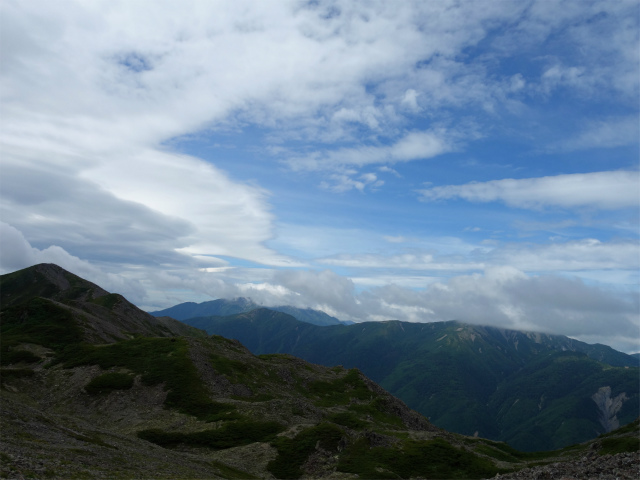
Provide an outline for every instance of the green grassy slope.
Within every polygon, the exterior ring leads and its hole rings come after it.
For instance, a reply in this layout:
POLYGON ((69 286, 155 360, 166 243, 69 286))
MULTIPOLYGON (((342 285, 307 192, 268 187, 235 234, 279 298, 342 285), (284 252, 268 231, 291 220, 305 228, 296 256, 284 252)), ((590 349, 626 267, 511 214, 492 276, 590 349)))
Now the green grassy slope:
POLYGON ((421 324, 394 321, 364 323, 347 326, 314 327, 265 308, 236 316, 189 319, 189 323, 212 333, 238 339, 255 353, 280 352, 289 353, 315 363, 358 368, 442 428, 469 435, 478 434, 485 437, 508 441, 524 450, 552 449, 592 438, 605 431, 598 419, 598 407, 591 398, 601 387, 610 386, 617 396, 624 391, 627 398, 617 416, 622 425, 636 419, 639 402, 638 369, 635 358, 604 346, 586 344, 565 337, 510 331, 495 328, 465 325, 457 322, 421 324), (567 361, 549 361, 564 351, 567 361))
MULTIPOLYGON (((0 410, 3 450, 0 455, 0 475, 4 477, 47 478, 263 478, 272 474, 275 478, 486 478, 523 468, 532 462, 550 462, 573 457, 587 447, 530 456, 498 442, 452 434, 439 429, 356 370, 339 366, 325 368, 282 353, 256 356, 239 343, 220 336, 207 337, 166 335, 165 327, 151 323, 117 295, 84 293, 69 300, 67 283, 59 281, 42 297, 50 278, 29 294, 16 287, 12 292, 18 300, 3 308, 0 316, 2 363, 0 370, 0 410), (158 337, 124 332, 124 337, 92 343, 86 333, 108 325, 141 331, 157 327, 158 337)), ((637 448, 632 431, 602 438, 597 450, 609 453, 637 448)), ((362 343, 367 348, 380 348, 385 342, 376 335, 362 343)), ((354 345, 363 340, 349 330, 341 330, 354 345)), ((404 325, 391 324, 381 331, 388 336, 404 325)), ((272 339, 274 331, 263 330, 265 340, 272 339)), ((287 317, 284 321, 296 328, 297 321, 287 317)), ((253 315, 275 315, 267 311, 253 315)))
POLYGON ((47 320, 35 311, 31 312, 26 306, 33 302, 40 302, 40 310, 46 302, 48 309, 57 308, 62 316, 61 310, 66 311, 66 316, 77 325, 84 340, 99 343, 109 342, 118 339, 128 338, 134 334, 161 336, 183 335, 203 337, 207 334, 174 319, 156 318, 136 307, 119 294, 110 293, 98 286, 71 273, 53 264, 40 264, 15 272, 0 276, 0 304, 3 310, 12 309, 2 319, 3 331, 11 324, 29 324, 33 330, 41 328, 40 323, 47 320))

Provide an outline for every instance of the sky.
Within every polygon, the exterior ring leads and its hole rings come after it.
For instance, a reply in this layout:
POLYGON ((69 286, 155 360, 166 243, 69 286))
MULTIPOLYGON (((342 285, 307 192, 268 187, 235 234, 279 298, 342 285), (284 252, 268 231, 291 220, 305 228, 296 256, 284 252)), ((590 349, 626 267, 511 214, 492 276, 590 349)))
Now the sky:
POLYGON ((522 1, 493 0, 347 1, 255 0, 251 1, 3 0, 0 5, 0 274, 45 262, 55 263, 126 298, 147 311, 181 303, 244 296, 266 306, 289 305, 319 309, 346 321, 398 320, 425 322, 449 320, 565 335, 591 343, 602 343, 626 352, 640 352, 639 146, 640 10, 638 0, 522 1))

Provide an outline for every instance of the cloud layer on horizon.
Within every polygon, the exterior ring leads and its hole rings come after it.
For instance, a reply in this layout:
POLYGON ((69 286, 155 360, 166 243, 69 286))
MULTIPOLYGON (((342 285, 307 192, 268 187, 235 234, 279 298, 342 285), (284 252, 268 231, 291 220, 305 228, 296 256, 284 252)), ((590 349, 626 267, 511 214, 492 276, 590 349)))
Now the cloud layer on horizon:
POLYGON ((373 321, 396 319, 415 322, 428 322, 455 319, 469 323, 498 326, 503 328, 556 333, 590 342, 599 341, 623 351, 637 351, 639 298, 635 292, 618 291, 588 284, 578 279, 549 274, 531 276, 511 266, 488 266, 480 273, 452 276, 446 282, 435 280, 419 289, 390 284, 359 289, 354 281, 329 270, 267 270, 260 279, 253 270, 245 272, 224 269, 175 270, 171 273, 163 269, 148 269, 143 273, 130 271, 123 275, 110 273, 70 254, 60 247, 52 246, 42 250, 32 247, 20 232, 9 225, 0 222, 0 234, 3 239, 3 247, 0 251, 0 268, 4 271, 12 271, 39 263, 55 263, 111 291, 120 292, 132 301, 143 305, 152 293, 164 297, 163 308, 187 300, 176 291, 191 291, 195 297, 203 295, 213 298, 247 297, 264 306, 288 305, 319 309, 344 320, 373 321), (601 322, 604 314, 608 322, 601 322))
POLYGON ((634 0, 574 2, 378 1, 183 2, 155 4, 112 0, 48 2, 8 0, 0 4, 0 101, 2 106, 0 200, 0 271, 6 272, 41 262, 55 262, 149 309, 214 297, 248 296, 267 305, 282 303, 322 309, 344 319, 460 320, 516 328, 543 329, 638 350, 638 282, 638 189, 639 7, 634 0))

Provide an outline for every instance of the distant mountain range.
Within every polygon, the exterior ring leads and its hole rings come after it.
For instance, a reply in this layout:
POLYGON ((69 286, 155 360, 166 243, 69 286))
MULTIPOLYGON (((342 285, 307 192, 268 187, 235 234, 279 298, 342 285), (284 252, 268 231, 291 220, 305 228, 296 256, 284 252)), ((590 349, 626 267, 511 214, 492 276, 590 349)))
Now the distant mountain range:
POLYGON ((494 442, 466 438, 440 430, 355 369, 321 367, 287 355, 254 356, 238 342, 214 336, 167 317, 156 318, 136 308, 120 295, 113 294, 56 266, 43 264, 0 277, 0 419, 2 426, 2 448, 0 454, 0 478, 300 478, 336 477, 336 473, 345 478, 411 478, 420 477, 483 478, 525 467, 531 461, 526 455, 494 442), (497 459, 507 457, 513 465, 505 467, 497 459))
MULTIPOLYGON (((149 312, 156 317, 167 316, 182 321, 196 317, 217 316, 224 316, 248 312, 263 307, 246 298, 241 297, 233 299, 221 299, 199 303, 190 302, 182 303, 166 309, 157 311, 149 312)), ((346 324, 353 324, 353 322, 347 321, 342 321, 321 311, 312 309, 303 309, 290 306, 279 306, 275 307, 269 307, 270 310, 277 311, 288 314, 302 322, 308 323, 319 326, 324 326, 346 324)))
MULTIPOLYGON (((155 317, 136 308, 120 295, 113 294, 52 264, 42 264, 0 277, 0 420, 2 427, 0 478, 169 478, 173 479, 272 478, 285 479, 308 478, 490 478, 512 472, 518 479, 533 476, 528 466, 557 473, 556 462, 563 462, 571 472, 617 471, 621 478, 637 473, 639 449, 638 422, 599 437, 593 441, 554 452, 523 453, 501 442, 454 434, 438 428, 354 368, 320 366, 286 354, 253 355, 238 341, 207 333, 168 317, 155 317)), ((263 342, 295 347, 299 342, 285 331, 285 323, 306 343, 308 334, 333 329, 345 333, 343 346, 367 353, 367 347, 409 346, 411 341, 385 343, 379 335, 395 338, 408 325, 397 322, 383 323, 378 334, 370 335, 371 325, 316 327, 280 312, 259 309, 220 321, 254 326, 263 342)), ((459 324, 449 324, 445 330, 432 332, 441 351, 465 350, 462 339, 484 349, 491 343, 467 335, 477 335, 459 324)), ((528 401, 527 390, 547 381, 554 389, 559 383, 548 375, 565 375, 566 390, 576 383, 561 366, 556 369, 526 365, 545 380, 524 374, 520 379, 535 382, 518 386, 519 398, 504 400, 508 406, 528 401)), ((586 357, 597 380, 615 380, 623 367, 608 367, 608 374, 598 370, 604 365, 583 355, 577 362, 570 351, 564 356, 545 355, 542 362, 581 366, 567 370, 580 379, 586 357)), ((621 414, 634 399, 617 392, 621 385, 612 381, 587 403, 598 403, 604 412, 621 414)), ((482 366, 466 365, 470 372, 458 379, 460 395, 477 388, 471 377, 484 371, 482 366)), ((438 390, 444 396, 458 365, 436 364, 442 373, 438 390)), ((403 353, 378 350, 378 365, 385 368, 403 353)), ((567 394, 563 391, 542 399, 536 409, 558 409, 557 397, 567 394)), ((504 334, 503 355, 514 357, 507 345, 514 339, 504 334)), ((502 361, 496 352, 487 356, 487 365, 502 361)), ((529 350, 527 342, 520 338, 517 351, 529 350)), ((603 415, 611 428, 616 424, 615 416, 603 415)), ((404 362, 405 378, 413 367, 404 362)), ((439 360, 456 358, 449 354, 439 360)))
POLYGON ((185 323, 218 335, 239 340, 255 354, 288 353, 320 365, 342 365, 346 368, 356 367, 440 427, 455 432, 501 440, 521 450, 550 450, 587 440, 638 417, 640 403, 638 358, 602 345, 591 345, 562 336, 530 333, 464 324, 454 321, 428 324, 387 321, 321 327, 298 321, 291 316, 268 309, 258 309, 234 315, 185 319, 185 323))

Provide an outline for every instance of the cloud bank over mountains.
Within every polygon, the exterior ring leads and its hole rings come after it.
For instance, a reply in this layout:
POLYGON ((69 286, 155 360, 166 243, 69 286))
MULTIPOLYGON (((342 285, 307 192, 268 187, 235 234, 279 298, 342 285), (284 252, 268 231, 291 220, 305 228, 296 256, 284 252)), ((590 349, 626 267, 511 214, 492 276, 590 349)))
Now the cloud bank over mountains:
POLYGON ((22 2, 9 0, 0 5, 1 38, 0 221, 0 268, 4 273, 39 262, 52 262, 124 295, 142 307, 160 308, 184 301, 247 295, 266 305, 289 304, 320 309, 344 319, 432 321, 449 319, 561 333, 631 351, 640 350, 638 319, 638 187, 639 8, 636 1, 423 2, 279 1, 151 3, 107 1, 22 2))

